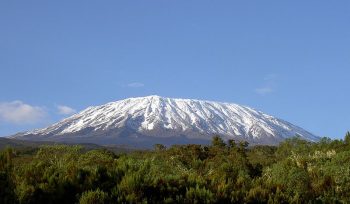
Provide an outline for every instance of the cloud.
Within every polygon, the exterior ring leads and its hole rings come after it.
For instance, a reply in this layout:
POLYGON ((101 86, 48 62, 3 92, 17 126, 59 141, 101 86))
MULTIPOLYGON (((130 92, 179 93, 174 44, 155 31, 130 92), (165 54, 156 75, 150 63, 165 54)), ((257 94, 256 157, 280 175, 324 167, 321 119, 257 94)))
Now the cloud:
POLYGON ((258 94, 264 96, 273 92, 276 85, 277 75, 275 74, 268 74, 263 78, 264 82, 264 84, 260 87, 255 89, 254 91, 258 94))
POLYGON ((11 102, 0 102, 0 120, 10 123, 19 124, 32 124, 36 123, 41 122, 46 118, 47 114, 46 110, 42 107, 34 106, 27 104, 26 104, 21 101, 15 101, 11 102))
POLYGON ((63 115, 70 115, 76 113, 76 110, 70 107, 62 105, 57 105, 58 114, 63 115))
POLYGON ((135 82, 127 84, 127 87, 134 88, 140 88, 146 86, 142 83, 138 82, 135 82))
POLYGON ((274 90, 270 87, 263 87, 255 89, 255 92, 261 95, 266 95, 273 92, 274 90))

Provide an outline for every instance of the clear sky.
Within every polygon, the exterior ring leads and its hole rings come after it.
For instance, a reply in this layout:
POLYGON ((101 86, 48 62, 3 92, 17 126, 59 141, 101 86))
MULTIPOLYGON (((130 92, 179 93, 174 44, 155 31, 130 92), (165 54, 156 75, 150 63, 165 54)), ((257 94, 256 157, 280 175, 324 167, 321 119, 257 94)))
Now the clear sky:
POLYGON ((48 125, 86 107, 135 96, 157 95, 169 97, 190 98, 236 103, 249 106, 296 124, 317 135, 341 139, 350 128, 350 0, 325 1, 319 0, 268 1, 254 0, 250 1, 162 0, 133 1, 129 0, 119 1, 14 1, 5 0, 0 2, 0 135, 4 136, 18 132, 48 125))

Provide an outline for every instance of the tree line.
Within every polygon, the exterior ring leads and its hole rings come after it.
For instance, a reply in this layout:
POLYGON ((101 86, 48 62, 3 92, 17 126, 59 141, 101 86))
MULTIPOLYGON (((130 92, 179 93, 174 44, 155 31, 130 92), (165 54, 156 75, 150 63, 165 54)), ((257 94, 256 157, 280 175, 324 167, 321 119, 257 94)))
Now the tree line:
POLYGON ((131 153, 115 153, 105 149, 87 150, 80 146, 50 145, 25 150, 8 148, 1 151, 0 156, 0 203, 141 203, 350 203, 350 133, 348 132, 343 140, 332 140, 328 138, 323 138, 317 143, 309 142, 297 137, 288 139, 276 146, 256 146, 250 147, 247 142, 230 140, 225 142, 218 136, 213 137, 211 145, 174 145, 168 148, 160 144, 155 145, 154 150, 144 151, 135 151, 131 153))

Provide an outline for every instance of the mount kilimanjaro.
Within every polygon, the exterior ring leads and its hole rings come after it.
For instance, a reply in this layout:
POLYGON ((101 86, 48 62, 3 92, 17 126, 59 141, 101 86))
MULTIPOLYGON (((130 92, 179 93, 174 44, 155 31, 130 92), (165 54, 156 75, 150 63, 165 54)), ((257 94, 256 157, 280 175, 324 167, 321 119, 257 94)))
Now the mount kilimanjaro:
POLYGON ((219 135, 226 139, 245 140, 252 144, 277 144, 285 139, 298 135, 302 138, 311 141, 318 141, 318 137, 295 125, 248 107, 235 104, 187 99, 180 99, 168 98, 157 96, 149 96, 145 97, 131 98, 114 102, 99 106, 90 107, 76 114, 46 128, 16 134, 10 137, 15 139, 39 141, 76 142, 103 144, 123 144, 141 147, 148 147, 156 143, 160 143, 168 145, 177 144, 196 143, 205 144, 209 143, 213 135, 219 135))

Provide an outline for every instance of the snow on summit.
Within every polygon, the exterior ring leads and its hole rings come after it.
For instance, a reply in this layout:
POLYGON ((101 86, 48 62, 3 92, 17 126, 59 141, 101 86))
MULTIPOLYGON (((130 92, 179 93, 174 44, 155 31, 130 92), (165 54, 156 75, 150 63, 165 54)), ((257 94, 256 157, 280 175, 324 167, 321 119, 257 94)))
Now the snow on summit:
POLYGON ((312 141, 319 140, 317 137, 299 127, 282 120, 245 106, 235 104, 188 99, 181 99, 169 98, 154 95, 145 97, 131 98, 108 103, 100 106, 90 107, 74 115, 46 128, 18 134, 12 137, 21 139, 42 140, 67 140, 92 141, 98 143, 120 143, 145 142, 159 139, 164 142, 174 143, 170 141, 180 139, 204 140, 209 141, 214 134, 220 135, 226 139, 231 139, 246 140, 253 143, 270 144, 274 144, 287 138, 297 135, 305 139, 312 141))

